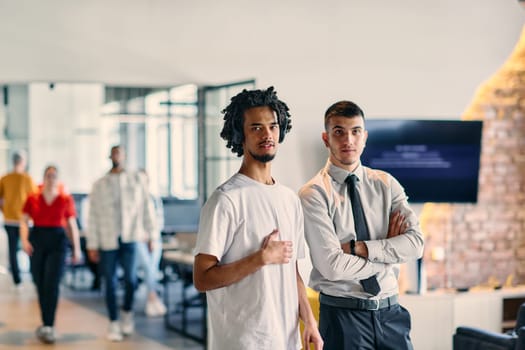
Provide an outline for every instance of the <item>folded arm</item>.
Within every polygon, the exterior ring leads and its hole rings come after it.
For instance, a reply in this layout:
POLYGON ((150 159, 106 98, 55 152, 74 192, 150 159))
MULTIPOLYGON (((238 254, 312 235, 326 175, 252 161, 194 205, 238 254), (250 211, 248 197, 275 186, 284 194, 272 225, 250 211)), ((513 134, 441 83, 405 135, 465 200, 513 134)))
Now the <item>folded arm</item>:
MULTIPOLYGON (((387 239, 398 236, 399 235, 405 233, 409 226, 404 217, 398 210, 390 214, 389 221, 388 232, 386 236, 387 239)), ((352 243, 349 242, 341 244, 341 247, 345 253, 359 256, 363 258, 368 259, 368 249, 367 244, 363 241, 356 241, 352 243), (352 251, 352 244, 354 245, 353 252, 352 251)))
POLYGON ((305 234, 310 250, 313 265, 326 279, 334 281, 337 280, 351 280, 367 278, 380 272, 385 269, 385 265, 381 263, 375 263, 359 256, 345 254, 335 231, 334 223, 329 213, 328 199, 322 190, 312 187, 303 189, 300 194, 305 220, 305 234))
POLYGON ((408 204, 408 199, 403 189, 397 180, 393 179, 391 188, 392 192, 392 205, 391 203, 392 212, 398 212, 403 218, 404 224, 398 227, 399 233, 390 235, 391 227, 389 222, 389 232, 386 239, 376 240, 370 240, 365 242, 368 250, 368 258, 370 261, 387 263, 391 264, 396 263, 403 263, 407 261, 414 260, 421 257, 423 253, 424 243, 423 235, 419 226, 419 222, 417 216, 408 204))

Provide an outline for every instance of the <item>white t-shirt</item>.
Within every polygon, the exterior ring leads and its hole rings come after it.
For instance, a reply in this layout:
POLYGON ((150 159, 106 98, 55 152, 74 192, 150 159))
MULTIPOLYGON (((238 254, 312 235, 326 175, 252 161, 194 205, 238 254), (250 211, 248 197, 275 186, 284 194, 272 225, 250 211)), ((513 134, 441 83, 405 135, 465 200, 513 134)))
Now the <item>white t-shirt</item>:
POLYGON ((217 189, 202 208, 195 254, 201 253, 216 256, 221 264, 234 262, 255 252, 260 248, 265 237, 278 227, 280 240, 289 240, 293 242, 293 257, 289 263, 266 265, 257 271, 234 284, 207 292, 208 309, 210 327, 209 332, 209 350, 274 350, 296 350, 301 348, 299 333, 299 317, 296 272, 296 259, 304 257, 304 225, 301 205, 297 195, 288 188, 279 184, 265 185, 241 174, 236 174, 217 189))

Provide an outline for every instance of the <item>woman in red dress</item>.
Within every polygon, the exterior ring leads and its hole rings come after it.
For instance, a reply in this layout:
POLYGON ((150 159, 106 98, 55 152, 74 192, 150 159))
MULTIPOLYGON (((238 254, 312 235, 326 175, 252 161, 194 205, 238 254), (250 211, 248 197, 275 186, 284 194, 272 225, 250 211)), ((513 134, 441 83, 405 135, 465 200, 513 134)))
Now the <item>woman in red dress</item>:
POLYGON ((55 317, 59 294, 59 285, 65 264, 65 257, 68 239, 64 225, 65 222, 71 234, 73 247, 73 262, 79 261, 80 255, 79 235, 75 217, 76 215, 73 197, 60 189, 56 166, 48 166, 44 173, 44 181, 41 190, 28 197, 23 209, 23 215, 20 227, 20 233, 23 250, 30 256, 32 277, 37 289, 39 303, 43 325, 37 328, 36 335, 43 343, 54 343, 56 339, 54 328, 55 317), (33 227, 29 233, 29 220, 33 221, 33 227))

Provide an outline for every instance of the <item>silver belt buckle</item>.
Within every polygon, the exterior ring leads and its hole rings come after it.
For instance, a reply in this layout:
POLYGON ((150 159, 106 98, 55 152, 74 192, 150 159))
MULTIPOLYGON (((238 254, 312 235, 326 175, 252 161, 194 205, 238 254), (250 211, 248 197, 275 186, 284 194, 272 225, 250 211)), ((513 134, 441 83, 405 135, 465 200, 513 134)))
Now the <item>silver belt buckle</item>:
POLYGON ((379 310, 380 302, 380 300, 378 299, 372 299, 375 303, 375 307, 372 309, 370 310, 375 311, 379 310))

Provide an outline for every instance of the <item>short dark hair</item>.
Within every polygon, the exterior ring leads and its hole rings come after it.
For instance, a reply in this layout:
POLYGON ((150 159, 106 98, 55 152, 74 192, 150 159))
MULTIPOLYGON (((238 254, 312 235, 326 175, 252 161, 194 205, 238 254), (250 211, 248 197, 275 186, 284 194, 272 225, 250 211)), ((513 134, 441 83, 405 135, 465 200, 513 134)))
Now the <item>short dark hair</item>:
POLYGON ((236 153, 239 157, 243 155, 244 151, 242 145, 244 138, 243 126, 244 120, 244 112, 251 108, 264 106, 268 106, 276 113, 279 126, 279 144, 283 141, 286 133, 290 132, 291 126, 291 118, 288 106, 283 101, 279 100, 273 86, 265 90, 244 90, 235 96, 231 98, 230 104, 221 112, 224 114, 224 125, 220 135, 227 143, 226 147, 231 149, 232 153, 236 153))
POLYGON ((27 158, 26 152, 22 150, 18 150, 13 153, 12 158, 13 163, 15 166, 19 164, 24 160, 27 158))
POLYGON ((112 152, 117 149, 123 150, 123 146, 120 144, 115 144, 117 145, 113 145, 110 150, 110 152, 112 152))
POLYGON ((365 118, 364 113, 360 107, 356 103, 349 101, 343 100, 335 103, 330 106, 325 113, 324 122, 326 130, 330 118, 337 116, 344 117, 352 118, 360 115, 363 119, 365 118))

